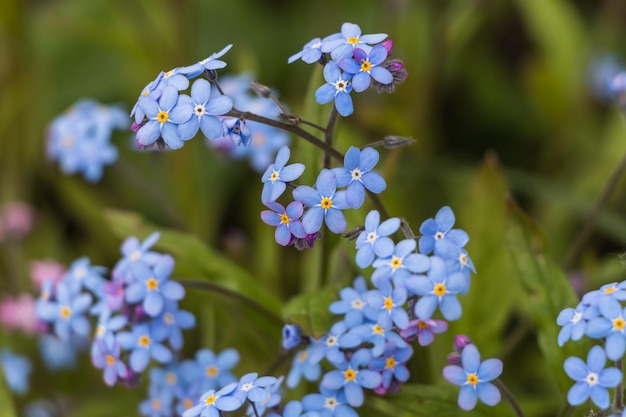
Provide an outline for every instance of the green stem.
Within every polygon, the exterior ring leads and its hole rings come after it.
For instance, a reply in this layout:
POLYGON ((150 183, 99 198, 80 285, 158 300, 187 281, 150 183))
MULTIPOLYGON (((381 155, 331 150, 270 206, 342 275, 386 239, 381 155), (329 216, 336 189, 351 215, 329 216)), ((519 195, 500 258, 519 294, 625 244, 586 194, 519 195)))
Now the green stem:
POLYGON ((185 287, 190 288, 196 288, 212 292, 232 298, 241 302, 251 307, 281 327, 284 323, 281 317, 278 316, 257 302, 253 299, 246 296, 210 282, 186 279, 179 279, 175 279, 185 287))
POLYGON ((626 156, 625 154, 611 175, 596 203, 587 217, 586 220, 568 254, 564 263, 564 269, 567 270, 571 269, 582 251, 586 243, 594 229, 601 211, 604 207, 617 186, 620 179, 626 170, 626 156))
MULTIPOLYGON (((614 407, 617 409, 622 409, 623 407, 623 381, 620 381, 616 388, 614 402, 614 407)), ((616 367, 620 370, 622 370, 622 359, 618 359, 615 363, 616 367)))
MULTIPOLYGON (((332 148, 333 136, 334 132, 334 128, 336 124, 338 113, 335 106, 332 106, 331 112, 329 118, 324 134, 325 138, 325 142, 328 146, 332 148)), ((324 158, 323 167, 329 170, 330 166, 330 160, 331 156, 328 152, 324 152, 324 158)))
POLYGON ((511 392, 510 392, 506 386, 500 379, 497 379, 491 382, 499 389, 503 397, 507 400, 514 410, 518 417, 524 417, 524 414, 521 408, 511 392))

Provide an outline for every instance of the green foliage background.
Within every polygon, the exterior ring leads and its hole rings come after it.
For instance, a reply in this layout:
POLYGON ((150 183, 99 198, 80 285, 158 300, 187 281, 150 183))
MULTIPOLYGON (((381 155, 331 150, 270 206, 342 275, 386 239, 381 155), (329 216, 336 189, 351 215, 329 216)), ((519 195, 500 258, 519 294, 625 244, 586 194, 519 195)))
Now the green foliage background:
MULTIPOLYGON (((135 152, 131 134, 118 133, 114 139, 121 152, 121 162, 107 169, 102 183, 90 185, 78 177, 65 177, 45 157, 45 129, 50 120, 80 98, 93 98, 104 103, 122 103, 129 111, 142 88, 162 70, 193 63, 233 42, 225 73, 252 72, 259 82, 276 88, 292 110, 314 119, 326 116, 329 106, 319 109, 307 92, 310 78, 321 73, 299 62, 287 66, 287 58, 313 37, 335 33, 345 20, 359 24, 365 33, 386 32, 394 41, 394 56, 403 59, 410 76, 392 95, 369 93, 355 96, 355 114, 339 122, 337 146, 363 145, 391 134, 416 138, 413 147, 382 152, 380 169, 389 184, 382 197, 391 215, 406 218, 415 230, 445 204, 457 213, 457 225, 470 233, 469 251, 477 268, 469 295, 461 299, 465 315, 427 349, 417 349, 411 382, 398 397, 368 399, 361 415, 401 416, 462 415, 456 404, 457 389, 444 383, 440 376, 455 333, 469 334, 486 357, 499 356, 505 363, 502 379, 519 398, 527 416, 568 415, 564 400, 570 381, 562 370, 562 360, 571 354, 586 355, 584 342, 557 349, 557 312, 578 302, 567 276, 583 276, 583 292, 623 278, 621 255, 626 244, 626 183, 620 181, 584 250, 569 271, 560 267, 592 206, 626 151, 626 131, 620 110, 593 97, 589 81, 589 64, 607 51, 625 60, 626 4, 621 0, 374 0, 370 1, 202 0, 5 0, 0 6, 0 202, 25 200, 37 209, 36 228, 23 242, 0 243, 0 295, 33 290, 28 277, 28 261, 50 257, 66 263, 86 254, 94 264, 112 266, 118 258, 120 241, 133 234, 143 238, 156 229, 164 233, 157 249, 175 254, 177 277, 210 282, 254 299, 274 315, 298 322, 317 334, 332 322, 324 310, 337 291, 357 276, 353 245, 331 237, 328 265, 320 267, 321 248, 303 254, 273 244, 273 231, 259 221, 260 177, 244 162, 226 161, 196 139, 174 153, 135 152)), ((277 374, 287 373, 289 360, 280 354, 280 322, 232 298, 190 289, 184 305, 198 314, 198 329, 187 333, 185 354, 190 357, 199 346, 220 350, 234 345, 243 355, 237 373, 272 369, 277 374)), ((134 416, 145 389, 107 388, 85 355, 78 369, 51 374, 42 367, 34 338, 0 330, 0 345, 29 355, 36 361, 30 396, 12 398, 0 384, 0 417, 14 417, 30 399, 44 397, 64 405, 64 416, 134 416)), ((513 415, 506 403, 495 408, 479 407, 467 416, 513 415)), ((358 226, 368 211, 366 207, 349 216, 349 227, 358 226)), ((308 145, 296 144, 292 159, 311 154, 308 145)))

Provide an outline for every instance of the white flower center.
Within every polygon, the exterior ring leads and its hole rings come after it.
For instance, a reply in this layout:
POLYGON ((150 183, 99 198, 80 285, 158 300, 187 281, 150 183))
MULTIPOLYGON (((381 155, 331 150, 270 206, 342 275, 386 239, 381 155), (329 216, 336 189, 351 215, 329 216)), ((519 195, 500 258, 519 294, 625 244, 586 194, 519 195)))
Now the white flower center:
POLYGON ((336 81, 334 84, 337 93, 341 92, 345 92, 348 86, 348 82, 340 79, 341 80, 336 81))
POLYGON ((333 336, 329 336, 325 342, 328 347, 330 347, 338 345, 338 341, 337 337, 333 336))
POLYGON ((356 299, 352 301, 351 306, 354 309, 361 310, 364 306, 364 302, 360 299, 356 299))
POLYGON ((367 233, 366 241, 367 243, 374 244, 378 237, 377 233, 374 231, 367 233))
POLYGON ((578 323, 582 318, 582 313, 580 312, 576 312, 570 321, 574 324, 578 323))
POLYGON ((205 106, 201 104, 197 104, 194 108, 194 114, 199 117, 203 116, 205 113, 205 106))
POLYGON ((597 384, 599 381, 599 377, 597 373, 591 372, 590 372, 585 379, 585 381, 589 386, 593 386, 597 384))
POLYGON ((325 402, 324 407, 329 409, 332 411, 339 403, 335 397, 327 397, 329 398, 325 398, 325 402))
POLYGON ((359 168, 356 168, 351 171, 351 177, 353 181, 361 181, 362 175, 362 173, 359 168))

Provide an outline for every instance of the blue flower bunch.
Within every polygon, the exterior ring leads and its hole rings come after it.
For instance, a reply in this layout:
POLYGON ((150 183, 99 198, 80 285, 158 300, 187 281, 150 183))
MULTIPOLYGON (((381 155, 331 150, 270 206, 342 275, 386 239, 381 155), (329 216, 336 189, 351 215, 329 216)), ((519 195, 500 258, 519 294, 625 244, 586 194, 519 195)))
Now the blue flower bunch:
POLYGON ((373 87, 380 91, 392 92, 395 85, 403 82, 407 75, 401 60, 389 59, 394 45, 391 40, 385 40, 388 34, 362 34, 361 28, 356 24, 347 22, 342 25, 340 33, 336 33, 322 38, 314 38, 305 45, 302 50, 289 58, 287 62, 291 63, 300 59, 308 64, 319 63, 324 66, 323 72, 326 83, 317 89, 315 95, 316 101, 320 104, 326 104, 334 101, 335 108, 339 114, 345 117, 351 115, 354 111, 352 99, 350 95, 352 91, 359 93, 373 87))
POLYGON ((50 160, 58 162, 62 171, 66 174, 81 173, 87 181, 94 182, 100 181, 105 166, 113 164, 118 158, 117 148, 110 142, 114 130, 126 129, 129 125, 126 112, 119 107, 103 105, 93 100, 82 100, 77 102, 65 112, 54 119, 47 128, 47 154, 50 160))
POLYGON ((576 382, 568 392, 568 402, 574 406, 579 405, 589 399, 597 406, 603 409, 608 409, 611 405, 609 389, 616 388, 616 397, 621 398, 621 389, 622 379, 621 362, 626 351, 626 310, 622 304, 626 297, 626 281, 606 284, 597 289, 586 293, 575 308, 566 308, 558 315, 557 324, 562 327, 558 335, 558 345, 562 346, 569 341, 577 341, 585 337, 597 340, 601 344, 592 346, 585 361, 576 357, 568 357, 564 363, 564 369, 568 376, 576 382), (606 367, 607 359, 614 362, 615 366, 606 367))

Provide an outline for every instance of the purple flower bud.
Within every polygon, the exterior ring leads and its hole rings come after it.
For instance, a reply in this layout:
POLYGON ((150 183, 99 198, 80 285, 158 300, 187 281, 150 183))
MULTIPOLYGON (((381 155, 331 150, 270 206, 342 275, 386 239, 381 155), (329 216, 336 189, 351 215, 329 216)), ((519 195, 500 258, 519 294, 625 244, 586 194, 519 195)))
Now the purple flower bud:
POLYGON ((454 365, 461 364, 461 353, 459 352, 454 352, 450 354, 449 354, 447 358, 448 363, 454 365))
POLYGON ((389 39, 386 40, 380 43, 385 47, 385 48, 387 51, 387 56, 389 56, 392 54, 393 46, 393 40, 389 39))
POLYGON ((466 345, 471 344, 471 341, 469 337, 465 335, 457 335, 454 337, 454 341, 453 348, 460 353, 466 345))
POLYGON ((282 342, 283 348, 288 350, 292 349, 297 346, 301 343, 301 330, 299 326, 294 324, 288 324, 283 327, 282 332, 282 342))

